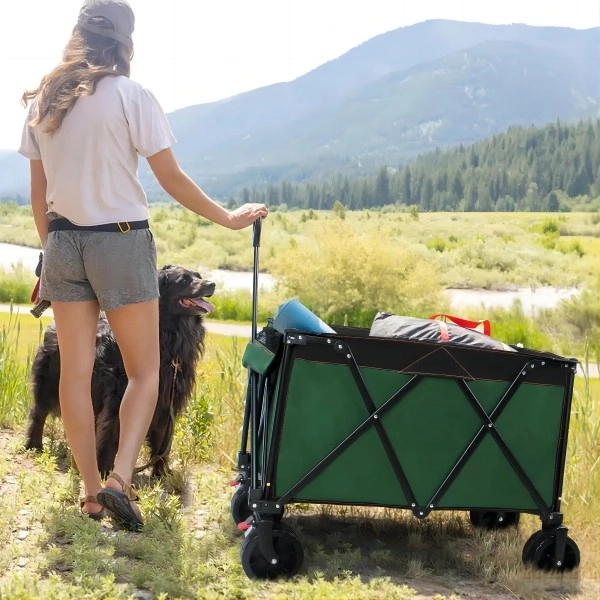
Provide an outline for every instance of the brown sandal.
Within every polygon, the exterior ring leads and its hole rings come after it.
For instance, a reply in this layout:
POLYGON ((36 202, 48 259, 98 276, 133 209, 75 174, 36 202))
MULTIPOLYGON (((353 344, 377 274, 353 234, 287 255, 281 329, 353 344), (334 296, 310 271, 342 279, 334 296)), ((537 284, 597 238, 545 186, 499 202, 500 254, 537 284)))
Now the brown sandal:
POLYGON ((138 510, 133 509, 138 507, 131 503, 139 498, 131 485, 126 485, 121 477, 117 473, 113 472, 108 476, 107 480, 112 478, 120 484, 122 491, 106 487, 101 488, 97 494, 97 502, 107 509, 112 516, 125 528, 132 531, 138 531, 144 524, 138 510))
POLYGON ((87 517, 91 518, 92 520, 99 521, 105 517, 106 515, 105 509, 103 508, 99 511, 92 513, 87 512, 83 511, 83 508, 86 503, 91 503, 100 504, 96 496, 89 495, 84 497, 80 498, 80 509, 82 514, 87 517))

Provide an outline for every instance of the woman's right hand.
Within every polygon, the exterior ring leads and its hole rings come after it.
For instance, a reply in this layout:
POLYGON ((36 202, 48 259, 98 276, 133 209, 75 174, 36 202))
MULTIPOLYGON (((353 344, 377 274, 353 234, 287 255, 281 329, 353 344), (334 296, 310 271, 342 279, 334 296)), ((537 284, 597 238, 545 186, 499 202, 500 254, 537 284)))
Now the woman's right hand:
POLYGON ((242 229, 252 224, 259 218, 265 218, 268 214, 268 209, 265 204, 253 203, 248 203, 230 212, 230 223, 228 226, 232 229, 237 230, 242 229))

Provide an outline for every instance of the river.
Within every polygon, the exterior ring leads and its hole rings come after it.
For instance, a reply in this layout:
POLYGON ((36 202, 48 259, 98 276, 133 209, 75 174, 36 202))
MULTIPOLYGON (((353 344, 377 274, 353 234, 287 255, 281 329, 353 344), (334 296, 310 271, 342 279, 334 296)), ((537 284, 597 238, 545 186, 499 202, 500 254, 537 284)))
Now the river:
POLYGON ((40 250, 36 249, 12 244, 0 243, 0 269, 9 270, 18 264, 21 263, 25 269, 34 271, 36 266, 37 266, 40 250))
MULTIPOLYGON (((561 300, 569 298, 578 293, 576 289, 566 289, 551 287, 533 288, 524 288, 508 291, 495 291, 479 289, 447 289, 453 311, 463 311, 468 308, 491 308, 495 307, 510 308, 515 300, 519 300, 525 313, 531 315, 544 308, 555 308, 561 300)), ((0 243, 0 269, 10 270, 20 262, 26 270, 33 272, 38 262, 39 250, 11 244, 0 243)), ((204 276, 211 279, 224 289, 234 290, 241 289, 252 290, 253 272, 241 272, 222 270, 216 270, 203 272, 204 276)), ((273 288, 275 282, 271 275, 260 273, 258 282, 260 289, 267 291, 273 288)))

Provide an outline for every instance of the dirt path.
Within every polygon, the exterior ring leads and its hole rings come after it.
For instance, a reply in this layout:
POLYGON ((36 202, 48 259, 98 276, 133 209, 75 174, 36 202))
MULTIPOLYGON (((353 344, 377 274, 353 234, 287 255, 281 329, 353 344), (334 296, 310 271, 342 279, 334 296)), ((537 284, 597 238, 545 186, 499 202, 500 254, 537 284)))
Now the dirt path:
MULTIPOLYGON (((208 331, 216 334, 249 338, 251 335, 251 327, 248 325, 243 325, 223 323, 216 321, 211 321, 205 320, 205 324, 208 331)), ((21 305, 12 307, 7 304, 0 304, 0 312, 9 312, 12 310, 16 314, 25 315, 29 315, 30 306, 25 306, 21 305)), ((44 312, 44 316, 48 317, 52 317, 53 315, 51 307, 44 312)))

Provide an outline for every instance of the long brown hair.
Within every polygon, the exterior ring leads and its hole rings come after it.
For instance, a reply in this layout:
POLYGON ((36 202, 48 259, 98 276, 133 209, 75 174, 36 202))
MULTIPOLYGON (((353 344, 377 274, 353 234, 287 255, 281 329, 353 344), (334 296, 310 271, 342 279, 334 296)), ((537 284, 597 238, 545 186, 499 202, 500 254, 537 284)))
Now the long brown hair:
POLYGON ((29 125, 36 126, 44 121, 44 132, 55 133, 60 127, 64 118, 74 105, 79 97, 93 94, 99 81, 106 76, 130 75, 130 62, 133 55, 132 48, 108 37, 86 31, 76 26, 68 43, 63 52, 62 62, 43 78, 36 89, 25 91, 22 97, 22 103, 26 107, 30 101, 37 98, 37 109, 33 115, 29 125))

